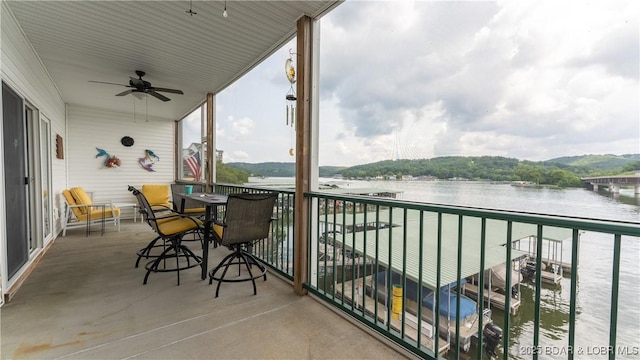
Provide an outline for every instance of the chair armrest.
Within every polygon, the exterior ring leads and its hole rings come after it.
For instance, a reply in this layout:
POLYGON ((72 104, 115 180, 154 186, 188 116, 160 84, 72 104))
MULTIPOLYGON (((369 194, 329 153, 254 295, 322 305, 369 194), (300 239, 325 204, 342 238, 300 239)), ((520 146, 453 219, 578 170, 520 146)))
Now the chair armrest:
POLYGON ((151 207, 154 208, 155 206, 154 212, 161 211, 167 211, 165 210, 171 211, 175 211, 173 207, 174 206, 169 206, 162 204, 152 204, 151 207), (160 209, 163 208, 165 209, 160 209))
POLYGON ((113 202, 111 201, 106 201, 102 202, 94 202, 91 204, 85 206, 94 206, 92 205, 101 206, 109 206, 113 207, 113 202))
POLYGON ((69 207, 70 208, 75 208, 90 207, 91 205, 80 204, 72 205, 67 204, 65 205, 69 207))

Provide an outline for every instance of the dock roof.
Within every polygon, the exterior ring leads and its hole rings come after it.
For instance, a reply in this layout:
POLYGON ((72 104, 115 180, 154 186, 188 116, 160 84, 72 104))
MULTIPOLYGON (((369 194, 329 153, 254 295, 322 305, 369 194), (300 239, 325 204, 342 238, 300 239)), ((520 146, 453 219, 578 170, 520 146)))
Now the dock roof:
POLYGON ((402 193, 403 191, 387 189, 379 188, 333 188, 329 189, 320 189, 319 191, 336 195, 360 195, 375 196, 381 194, 395 194, 402 193))
MULTIPOLYGON (((380 210, 377 222, 394 225, 386 228, 348 233, 335 233, 335 241, 368 257, 377 257, 380 264, 401 273, 403 269, 403 258, 406 258, 406 276, 418 283, 420 264, 420 241, 421 235, 423 240, 422 251, 422 282, 431 289, 437 288, 437 255, 438 229, 439 215, 434 212, 422 212, 415 210, 406 210, 394 207, 393 211, 380 210)), ((441 272, 440 287, 457 281, 458 229, 460 218, 462 222, 462 248, 461 279, 480 273, 480 259, 482 219, 477 217, 442 214, 440 231, 441 235, 441 272)), ((486 220, 485 253, 484 269, 506 263, 507 222, 498 220, 486 220)), ((376 214, 370 211, 365 217, 365 213, 338 215, 334 223, 333 214, 326 218, 328 222, 347 226, 355 224, 376 223, 376 214)), ((512 241, 536 236, 537 228, 534 224, 512 223, 512 241)), ((544 240, 560 241, 568 238, 572 235, 570 229, 544 227, 543 236, 544 240)), ((512 259, 527 253, 513 249, 512 259)), ((320 215, 320 222, 326 221, 324 215, 320 215)))

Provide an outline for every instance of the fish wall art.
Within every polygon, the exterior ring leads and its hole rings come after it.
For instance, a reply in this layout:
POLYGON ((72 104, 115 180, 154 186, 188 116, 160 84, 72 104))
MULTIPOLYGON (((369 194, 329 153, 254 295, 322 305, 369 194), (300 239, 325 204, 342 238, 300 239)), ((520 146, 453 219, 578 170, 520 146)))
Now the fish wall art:
POLYGON ((100 157, 104 157, 103 166, 109 168, 115 168, 120 167, 121 163, 120 159, 115 156, 113 156, 109 155, 105 150, 96 147, 97 152, 99 153, 95 156, 96 158, 100 157))
POLYGON ((153 166, 156 162, 160 160, 159 158, 152 150, 146 149, 145 152, 145 156, 141 158, 138 159, 138 162, 143 169, 149 172, 156 172, 153 168, 153 166))

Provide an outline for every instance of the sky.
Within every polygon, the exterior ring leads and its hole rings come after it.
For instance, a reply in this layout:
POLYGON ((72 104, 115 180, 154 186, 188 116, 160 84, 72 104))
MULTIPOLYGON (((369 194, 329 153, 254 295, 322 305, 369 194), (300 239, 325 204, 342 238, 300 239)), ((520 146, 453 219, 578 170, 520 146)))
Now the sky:
MULTIPOLYGON (((320 23, 319 113, 320 165, 349 166, 390 159, 417 159, 444 156, 501 156, 535 161, 586 154, 619 154, 640 153, 639 82, 639 1, 598 0, 594 1, 368 1, 348 0, 323 17, 320 23)), ((285 75, 284 63, 296 46, 294 40, 216 97, 216 148, 224 151, 224 162, 294 162, 289 150, 295 147, 295 133, 287 122, 285 97, 291 86, 285 75)))

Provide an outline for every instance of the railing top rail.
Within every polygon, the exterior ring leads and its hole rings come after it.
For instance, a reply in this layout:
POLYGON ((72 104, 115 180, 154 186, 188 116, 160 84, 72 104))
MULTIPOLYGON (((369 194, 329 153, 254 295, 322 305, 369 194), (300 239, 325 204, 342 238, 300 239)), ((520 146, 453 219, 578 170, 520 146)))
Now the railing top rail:
POLYGON ((604 219, 599 219, 525 212, 474 207, 431 203, 414 202, 405 200, 387 199, 353 195, 337 195, 314 191, 305 193, 305 197, 315 197, 337 201, 356 202, 364 204, 403 208, 413 210, 486 218, 508 221, 576 229, 591 231, 611 233, 636 237, 640 237, 640 222, 604 219))
POLYGON ((250 186, 234 184, 218 183, 213 183, 212 186, 221 186, 248 189, 263 191, 277 192, 279 193, 295 195, 295 190, 283 189, 275 187, 262 187, 250 186))

